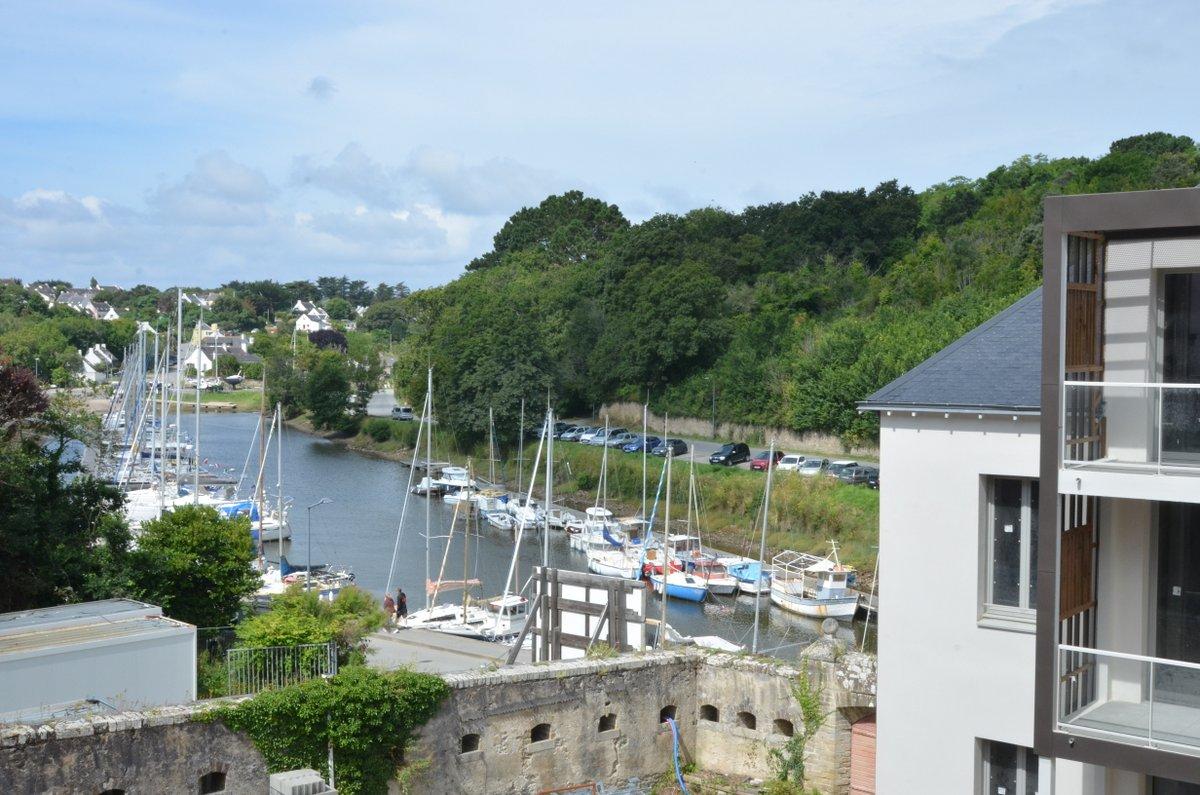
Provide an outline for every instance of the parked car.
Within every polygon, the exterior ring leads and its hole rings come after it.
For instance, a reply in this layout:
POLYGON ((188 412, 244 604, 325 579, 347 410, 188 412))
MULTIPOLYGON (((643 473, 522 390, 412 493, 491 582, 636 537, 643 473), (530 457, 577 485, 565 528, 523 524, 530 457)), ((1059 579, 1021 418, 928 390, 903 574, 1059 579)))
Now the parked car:
POLYGON ((879 468, 869 466, 864 467, 867 471, 867 478, 865 484, 870 488, 878 490, 879 488, 879 468))
POLYGON ((581 425, 577 425, 562 434, 561 439, 565 441, 580 441, 580 436, 593 429, 591 426, 581 425))
POLYGON ((830 465, 829 459, 821 458, 805 458, 798 466, 796 471, 803 476, 815 476, 824 472, 830 465))
POLYGON ((410 421, 414 420, 414 413, 412 408, 408 406, 394 406, 391 410, 390 415, 392 420, 406 421, 410 421))
POLYGON ((607 444, 608 440, 614 437, 629 432, 624 428, 601 428, 588 439, 583 440, 590 445, 603 446, 607 444))
POLYGON ((663 441, 659 437, 651 436, 642 437, 639 435, 633 440, 624 445, 621 449, 625 452, 630 453, 640 453, 644 449, 648 452, 653 451, 655 447, 663 441))
POLYGON ((627 444, 637 439, 639 435, 629 432, 615 434, 610 434, 605 443, 608 447, 617 448, 622 448, 627 444))
POLYGON ((674 438, 669 438, 654 447, 651 451, 652 455, 663 457, 667 455, 669 450, 675 456, 686 455, 688 452, 688 446, 682 439, 674 438))
POLYGON ((750 469, 756 471, 766 471, 769 464, 777 466, 784 456, 783 451, 774 451, 773 458, 770 450, 762 451, 754 456, 750 463, 750 469))
POLYGON ((576 440, 581 443, 586 444, 590 443, 597 434, 602 434, 605 430, 603 426, 591 426, 579 435, 576 440))
POLYGON ((554 424, 554 431, 553 433, 555 438, 561 438, 561 434, 573 426, 569 423, 561 421, 556 421, 554 424))
POLYGON ((858 461, 848 460, 838 460, 829 463, 826 469, 826 474, 831 477, 840 478, 843 471, 859 466, 858 461))
MULTIPOLYGON (((777 471, 794 471, 798 470, 805 460, 805 456, 794 454, 788 454, 782 456, 776 464, 777 471)), ((754 462, 750 465, 754 468, 754 462)))
POLYGON ((570 432, 577 429, 578 426, 568 424, 560 430, 556 430, 555 434, 555 438, 561 440, 565 440, 570 432))
POLYGON ((750 460, 750 451, 748 445, 744 443, 727 443, 711 455, 709 460, 711 464, 718 465, 731 466, 750 460))
POLYGON ((868 480, 868 468, 859 465, 842 468, 836 477, 843 483, 854 485, 865 485, 868 480))

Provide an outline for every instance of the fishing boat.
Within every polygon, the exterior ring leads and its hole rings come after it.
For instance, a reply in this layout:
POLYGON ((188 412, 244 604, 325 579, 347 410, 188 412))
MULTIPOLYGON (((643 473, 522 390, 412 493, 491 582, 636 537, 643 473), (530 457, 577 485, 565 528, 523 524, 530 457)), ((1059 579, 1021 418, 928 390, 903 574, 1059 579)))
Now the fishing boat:
POLYGON ((736 579, 739 592, 750 594, 770 594, 771 574, 760 561, 747 561, 732 564, 727 566, 727 571, 736 579))
POLYGON ((784 610, 809 617, 824 618, 830 617, 842 620, 852 620, 857 610, 859 595, 848 588, 848 581, 853 569, 840 564, 835 544, 831 556, 824 558, 793 551, 783 551, 772 558, 771 602, 784 610))
MULTIPOLYGON (((708 584, 701 577, 682 571, 671 570, 665 575, 666 589, 666 595, 671 598, 675 598, 693 602, 703 602, 709 593, 708 584)), ((662 594, 663 590, 664 574, 650 574, 649 580, 655 593, 662 594)))

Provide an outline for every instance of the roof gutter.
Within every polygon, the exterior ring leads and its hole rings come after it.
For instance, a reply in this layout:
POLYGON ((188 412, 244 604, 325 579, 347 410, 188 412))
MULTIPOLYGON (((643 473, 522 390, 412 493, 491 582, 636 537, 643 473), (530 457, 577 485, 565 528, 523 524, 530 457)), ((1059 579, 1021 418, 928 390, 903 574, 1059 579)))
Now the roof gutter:
POLYGON ((953 414, 1001 415, 1008 416, 1041 416, 1040 407, 967 406, 957 405, 859 403, 856 409, 861 413, 872 411, 936 413, 953 414))

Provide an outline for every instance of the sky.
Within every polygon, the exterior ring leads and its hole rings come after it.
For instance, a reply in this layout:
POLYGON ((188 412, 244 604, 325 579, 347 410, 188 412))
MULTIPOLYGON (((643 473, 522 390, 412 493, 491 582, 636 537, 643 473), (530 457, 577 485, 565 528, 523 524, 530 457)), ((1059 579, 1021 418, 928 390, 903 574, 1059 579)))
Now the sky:
POLYGON ((424 287, 452 280, 515 211, 562 190, 578 189, 618 205, 632 221, 706 205, 736 209, 828 189, 868 188, 893 177, 919 190, 955 176, 978 177, 1025 154, 1100 156, 1116 138, 1157 130, 1200 137, 1194 91, 1200 68, 1200 8, 1194 1, 970 0, 723 2, 692 0, 593 3, 209 1, 92 0, 85 3, 0 1, 0 276, 134 284, 214 286, 233 279, 273 278, 282 281, 332 275, 424 287))

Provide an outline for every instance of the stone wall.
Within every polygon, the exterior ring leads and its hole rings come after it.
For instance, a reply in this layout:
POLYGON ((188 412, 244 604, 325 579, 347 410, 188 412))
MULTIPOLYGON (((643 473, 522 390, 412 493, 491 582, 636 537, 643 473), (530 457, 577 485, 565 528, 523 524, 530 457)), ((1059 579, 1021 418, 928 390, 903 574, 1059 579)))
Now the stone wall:
POLYGON ((0 726, 0 793, 100 793, 110 789, 123 790, 127 795, 198 792, 200 777, 214 773, 225 775, 225 793, 261 795, 266 790, 267 772, 264 760, 248 739, 218 723, 193 722, 192 717, 206 706, 202 704, 89 717, 38 726, 0 726))
MULTIPOLYGON (((597 782, 611 788, 638 782, 644 787, 672 769, 673 736, 663 710, 675 718, 681 738, 682 758, 704 771, 765 779, 772 773, 769 751, 787 742, 787 729, 803 725, 791 690, 800 669, 773 661, 693 650, 628 655, 605 660, 580 660, 448 676, 451 694, 439 712, 422 730, 408 757, 421 772, 410 791, 434 793, 529 793, 597 782)), ((123 789, 126 793, 197 792, 200 775, 225 773, 227 793, 260 793, 266 790, 267 769, 249 739, 218 724, 191 721, 207 704, 94 717, 39 726, 0 726, 0 792, 100 793, 107 789, 123 789)), ((829 718, 807 748, 808 783, 827 795, 848 791, 850 724, 874 707, 874 658, 846 652, 827 638, 806 650, 809 675, 821 683, 829 718)))

